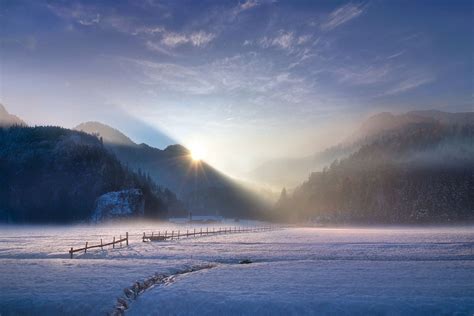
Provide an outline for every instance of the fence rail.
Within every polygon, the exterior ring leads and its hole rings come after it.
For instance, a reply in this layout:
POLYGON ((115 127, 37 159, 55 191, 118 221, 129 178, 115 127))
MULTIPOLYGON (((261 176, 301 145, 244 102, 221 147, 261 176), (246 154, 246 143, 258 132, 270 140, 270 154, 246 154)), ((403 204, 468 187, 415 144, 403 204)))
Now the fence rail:
POLYGON ((85 247, 81 248, 76 248, 75 250, 72 246, 69 251, 71 260, 73 258, 73 254, 76 252, 84 251, 84 253, 86 253, 88 249, 97 248, 101 248, 112 245, 114 249, 116 244, 120 244, 120 248, 122 246, 122 242, 125 242, 127 247, 129 243, 129 235, 127 231, 124 239, 121 235, 117 241, 114 235, 113 240, 114 241, 107 243, 103 243, 102 239, 100 240, 100 244, 94 245, 88 245, 88 242, 85 243, 85 247))
POLYGON ((263 226, 261 227, 228 227, 216 229, 214 228, 211 229, 207 228, 205 230, 201 228, 200 230, 193 229, 192 231, 188 230, 181 232, 181 230, 168 232, 167 230, 163 232, 159 230, 156 235, 153 231, 149 236, 144 231, 142 238, 142 242, 153 241, 162 241, 193 237, 200 237, 213 235, 220 234, 232 234, 248 232, 256 232, 269 231, 277 228, 273 226, 263 226))
MULTIPOLYGON (((249 227, 238 227, 219 227, 218 229, 215 227, 202 229, 204 228, 183 231, 179 230, 175 231, 173 230, 169 232, 168 230, 162 231, 158 231, 156 235, 153 231, 149 236, 144 231, 142 238, 142 242, 159 241, 163 241, 194 237, 201 237, 222 234, 231 234, 255 232, 260 232, 273 230, 283 228, 283 226, 271 226, 249 227)), ((87 242, 85 243, 85 247, 79 248, 75 248, 71 247, 69 251, 70 257, 72 259, 74 253, 83 251, 87 254, 87 250, 95 248, 100 248, 102 249, 107 246, 112 246, 114 249, 116 244, 120 244, 121 248, 123 243, 129 246, 129 234, 127 231, 123 239, 121 235, 118 240, 114 235, 113 241, 104 244, 102 239, 100 239, 100 244, 91 245, 87 242)))

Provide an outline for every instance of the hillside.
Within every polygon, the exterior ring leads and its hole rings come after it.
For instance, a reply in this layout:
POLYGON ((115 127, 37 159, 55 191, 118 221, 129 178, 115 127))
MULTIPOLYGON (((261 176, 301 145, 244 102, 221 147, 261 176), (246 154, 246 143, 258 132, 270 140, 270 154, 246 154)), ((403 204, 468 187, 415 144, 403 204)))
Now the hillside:
POLYGON ((27 124, 22 120, 16 116, 9 113, 7 111, 4 106, 0 103, 0 128, 6 128, 12 126, 18 125, 19 126, 26 126, 27 124))
POLYGON ((104 124, 96 122, 87 122, 77 126, 76 129, 101 137, 105 146, 117 156, 119 160, 133 169, 148 173, 154 182, 175 192, 185 205, 187 209, 197 214, 218 214, 229 217, 244 218, 252 218, 261 217, 265 209, 265 205, 256 194, 245 188, 203 161, 192 161, 190 151, 181 145, 171 145, 163 150, 144 144, 136 144, 118 130, 104 124))
POLYGON ((0 129, 0 188, 0 219, 15 222, 61 222, 82 221, 90 219, 99 197, 105 193, 131 189, 142 198, 143 215, 153 218, 163 217, 177 205, 176 197, 168 190, 164 190, 156 186, 146 175, 134 173, 123 166, 103 145, 97 137, 84 133, 57 127, 16 127, 0 129))
POLYGON ((296 221, 312 219, 318 222, 343 223, 438 223, 448 223, 474 220, 474 195, 474 143, 474 125, 445 125, 438 121, 413 123, 390 133, 382 135, 362 147, 349 157, 333 163, 322 171, 314 173, 290 195, 283 193, 276 207, 279 216, 296 221))
POLYGON ((399 114, 394 114, 385 112, 374 115, 365 120, 360 126, 350 137, 338 144, 309 156, 297 158, 285 158, 268 161, 262 164, 252 172, 251 176, 270 185, 277 186, 295 187, 311 174, 311 172, 320 171, 325 167, 330 165, 333 160, 347 157, 358 150, 363 146, 369 144, 379 138, 401 130, 414 124, 439 124, 443 126, 459 126, 474 125, 474 112, 454 113, 430 110, 431 111, 415 111, 399 114))

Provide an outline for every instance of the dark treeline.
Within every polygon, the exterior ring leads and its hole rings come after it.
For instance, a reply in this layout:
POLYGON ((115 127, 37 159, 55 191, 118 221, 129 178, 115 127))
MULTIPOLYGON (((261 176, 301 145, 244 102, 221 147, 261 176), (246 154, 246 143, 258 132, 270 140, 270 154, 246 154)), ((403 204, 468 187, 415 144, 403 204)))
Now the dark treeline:
POLYGON ((179 207, 179 201, 171 191, 156 186, 147 173, 136 173, 121 164, 117 158, 104 147, 100 139, 95 136, 58 127, 15 127, 0 129, 0 219, 18 222, 68 222, 88 219, 94 209, 95 202, 100 195, 108 192, 136 188, 142 191, 145 203, 145 215, 154 218, 165 217, 169 207, 179 207))
POLYGON ((280 218, 295 221, 313 220, 324 223, 448 223, 474 220, 474 125, 450 126, 433 123, 428 124, 416 124, 383 135, 366 145, 346 159, 335 161, 321 172, 313 172, 307 181, 290 194, 283 191, 277 206, 277 211, 280 218))

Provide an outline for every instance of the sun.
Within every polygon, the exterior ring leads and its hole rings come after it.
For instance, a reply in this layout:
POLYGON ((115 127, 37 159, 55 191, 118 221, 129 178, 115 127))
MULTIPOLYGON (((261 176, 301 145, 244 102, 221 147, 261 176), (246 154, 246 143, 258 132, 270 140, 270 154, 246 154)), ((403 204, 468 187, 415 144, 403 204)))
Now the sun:
POLYGON ((206 151, 203 146, 195 145, 191 147, 191 157, 193 161, 200 161, 204 159, 206 155, 206 151))

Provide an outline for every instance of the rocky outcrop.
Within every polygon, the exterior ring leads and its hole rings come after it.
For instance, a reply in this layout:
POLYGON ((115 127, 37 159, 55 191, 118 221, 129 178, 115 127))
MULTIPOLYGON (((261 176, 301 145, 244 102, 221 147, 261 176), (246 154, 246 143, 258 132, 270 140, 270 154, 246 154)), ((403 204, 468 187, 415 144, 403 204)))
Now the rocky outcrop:
POLYGON ((142 191, 138 189, 129 189, 127 190, 105 193, 97 199, 95 209, 91 218, 92 222, 98 222, 106 220, 144 216, 144 197, 142 191))

